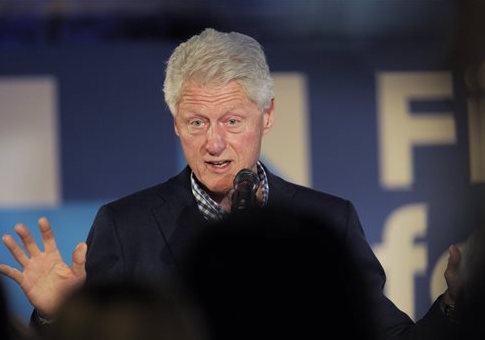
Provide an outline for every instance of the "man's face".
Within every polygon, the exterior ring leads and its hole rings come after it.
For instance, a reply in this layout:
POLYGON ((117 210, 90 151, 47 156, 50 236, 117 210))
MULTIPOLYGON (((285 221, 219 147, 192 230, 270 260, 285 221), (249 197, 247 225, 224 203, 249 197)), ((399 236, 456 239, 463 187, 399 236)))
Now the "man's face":
POLYGON ((212 193, 216 195, 226 195, 232 188, 233 180, 238 171, 244 168, 249 168, 256 172, 256 165, 260 152, 262 138, 264 134, 270 130, 273 120, 273 101, 269 109, 262 111, 246 94, 243 88, 235 81, 231 81, 226 86, 208 85, 202 86, 194 82, 188 82, 183 86, 175 117, 175 132, 179 136, 186 159, 198 180, 212 193))

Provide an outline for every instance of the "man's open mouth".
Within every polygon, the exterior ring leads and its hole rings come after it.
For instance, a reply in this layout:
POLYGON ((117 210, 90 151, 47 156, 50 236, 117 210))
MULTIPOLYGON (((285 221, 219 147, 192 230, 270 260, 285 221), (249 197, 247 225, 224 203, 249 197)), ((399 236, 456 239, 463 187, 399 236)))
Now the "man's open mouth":
POLYGON ((209 161, 205 162, 213 166, 219 167, 223 167, 229 163, 231 162, 228 160, 224 160, 226 161, 209 161))

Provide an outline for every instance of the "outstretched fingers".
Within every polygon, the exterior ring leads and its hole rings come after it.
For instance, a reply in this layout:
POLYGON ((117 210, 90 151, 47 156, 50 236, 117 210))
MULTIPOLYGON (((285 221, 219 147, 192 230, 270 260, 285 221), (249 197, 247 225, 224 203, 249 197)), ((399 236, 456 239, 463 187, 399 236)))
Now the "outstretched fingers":
POLYGON ((44 246, 44 251, 47 252, 51 252, 56 250, 57 248, 55 240, 52 229, 51 228, 50 223, 46 217, 41 217, 38 221, 38 223, 42 238, 44 246))
POLYGON ((2 240, 3 242, 14 258, 22 267, 24 267, 29 263, 29 259, 24 252, 13 238, 11 235, 7 234, 2 236, 2 240))
POLYGON ((37 245, 35 240, 30 232, 26 226, 20 223, 16 225, 14 229, 17 234, 20 238, 26 250, 31 257, 36 256, 40 254, 40 250, 37 245))
POLYGON ((14 268, 4 264, 0 264, 0 272, 10 278, 16 282, 20 285, 23 279, 22 273, 18 270, 14 268))

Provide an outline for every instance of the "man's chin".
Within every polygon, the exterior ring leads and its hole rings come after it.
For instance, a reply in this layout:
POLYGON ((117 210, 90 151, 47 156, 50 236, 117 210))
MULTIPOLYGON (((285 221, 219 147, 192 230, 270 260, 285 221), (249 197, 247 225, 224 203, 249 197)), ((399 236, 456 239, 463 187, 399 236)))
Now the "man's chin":
POLYGON ((218 186, 206 188, 206 191, 212 196, 219 196, 217 197, 225 196, 230 193, 233 189, 232 185, 228 186, 218 186))
POLYGON ((221 197, 225 196, 233 190, 233 179, 231 176, 230 180, 226 180, 222 182, 220 181, 216 183, 209 181, 205 181, 201 183, 206 192, 212 197, 221 197))

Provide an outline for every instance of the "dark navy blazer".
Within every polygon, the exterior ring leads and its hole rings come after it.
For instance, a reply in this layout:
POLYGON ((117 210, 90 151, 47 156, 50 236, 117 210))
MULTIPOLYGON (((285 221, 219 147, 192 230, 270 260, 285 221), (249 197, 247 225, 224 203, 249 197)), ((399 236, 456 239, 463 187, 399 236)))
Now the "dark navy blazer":
MULTIPOLYGON (((172 273, 189 239, 205 222, 192 195, 190 183, 190 171, 188 167, 179 174, 166 182, 131 195, 101 207, 95 219, 87 240, 88 247, 86 267, 88 283, 105 278, 124 277, 147 279, 159 278, 172 273)), ((268 207, 287 206, 316 214, 344 238, 349 248, 355 252, 357 264, 377 292, 373 297, 373 305, 368 307, 378 314, 379 327, 378 331, 384 339, 400 338, 411 339, 443 338, 450 334, 451 324, 442 313, 436 301, 424 318, 415 324, 408 316, 397 308, 383 293, 385 273, 366 240, 356 212, 351 202, 340 198, 287 182, 267 171, 269 186, 270 187, 268 207)))

